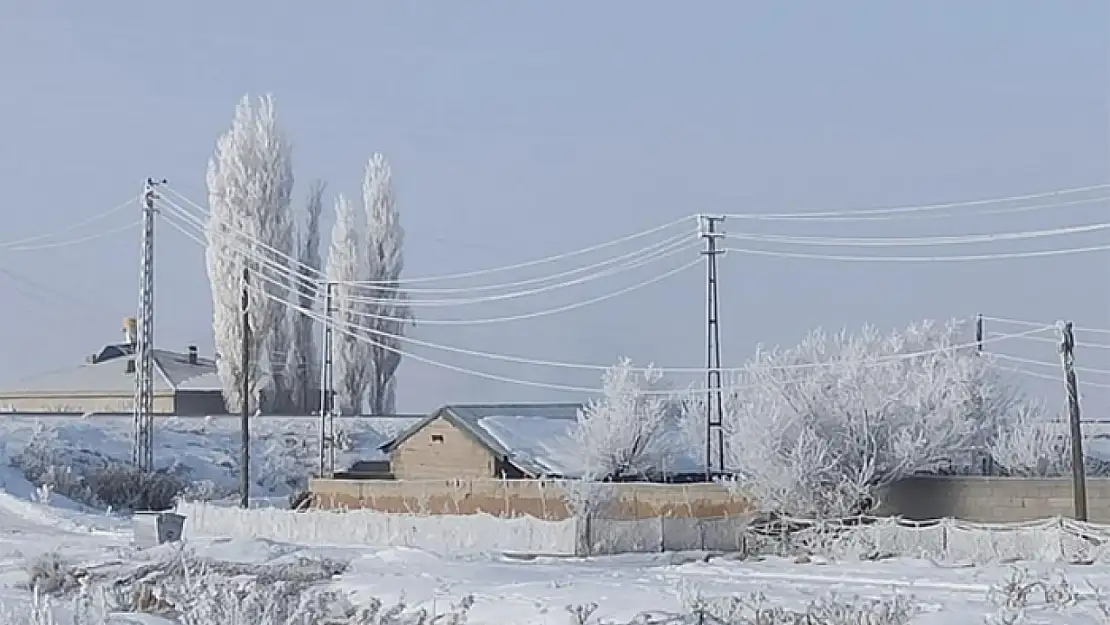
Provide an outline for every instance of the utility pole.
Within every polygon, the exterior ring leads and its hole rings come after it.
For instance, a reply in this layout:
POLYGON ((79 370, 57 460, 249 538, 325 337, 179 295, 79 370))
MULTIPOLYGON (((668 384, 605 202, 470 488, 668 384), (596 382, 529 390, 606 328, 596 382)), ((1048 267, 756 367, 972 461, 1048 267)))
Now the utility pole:
POLYGON ((723 402, 719 316, 718 279, 718 268, 717 257, 724 252, 716 244, 725 234, 717 229, 717 225, 723 223, 724 217, 701 215, 699 219, 699 236, 705 241, 706 247, 702 252, 707 261, 706 350, 707 359, 706 374, 706 449, 705 468, 707 481, 713 478, 713 461, 714 439, 716 440, 717 470, 724 473, 723 402))
POLYGON ((976 316, 976 343, 977 353, 981 355, 983 351, 984 329, 984 321, 983 316, 981 313, 976 316))
POLYGON ((240 479, 240 508, 249 509, 250 465, 250 449, 249 415, 251 386, 250 381, 250 359, 251 331, 249 315, 249 307, 250 301, 249 292, 250 268, 245 265, 242 272, 241 319, 242 340, 241 345, 242 380, 241 397, 241 456, 240 479))
POLYGON ((334 418, 328 420, 334 409, 333 374, 333 336, 332 323, 334 282, 326 282, 324 286, 325 300, 325 312, 323 338, 321 350, 320 409, 320 446, 319 473, 321 477, 330 476, 334 471, 334 450, 329 453, 334 433, 334 418), (332 458, 329 472, 327 458, 332 458), (329 434, 329 424, 331 430, 329 434))
POLYGON ((158 183, 149 177, 145 182, 142 203, 142 231, 140 279, 140 289, 137 320, 137 329, 132 357, 135 361, 135 391, 133 405, 133 440, 132 461, 139 471, 153 471, 154 356, 154 226, 156 214, 155 201, 158 197, 156 189, 159 184, 165 184, 165 179, 158 183))
MULTIPOLYGON (((976 340, 976 354, 982 356, 983 352, 984 332, 984 319, 982 313, 976 315, 976 328, 975 332, 976 340)), ((981 458, 981 466, 983 475, 988 476, 992 476, 995 470, 993 458, 989 452, 985 450, 980 450, 981 458)), ((983 404, 982 397, 977 395, 975 399, 978 417, 982 419, 986 418, 983 409, 983 404)))
POLYGON ((1076 520, 1087 522, 1088 518, 1084 458, 1082 442, 1081 413, 1078 392, 1078 385, 1074 367, 1074 352, 1075 342, 1073 330, 1073 323, 1069 321, 1064 324, 1062 331, 1062 340, 1060 348, 1065 376, 1069 413, 1072 470, 1073 481, 1074 513, 1076 520))

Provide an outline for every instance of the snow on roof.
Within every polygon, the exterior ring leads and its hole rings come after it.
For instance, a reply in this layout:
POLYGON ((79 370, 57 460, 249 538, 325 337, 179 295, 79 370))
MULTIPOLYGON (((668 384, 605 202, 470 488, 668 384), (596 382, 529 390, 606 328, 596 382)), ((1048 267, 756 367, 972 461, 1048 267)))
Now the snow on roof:
MULTIPOLYGON (((584 405, 577 403, 536 403, 532 404, 491 404, 447 405, 436 411, 381 447, 387 454, 435 419, 443 418, 469 435, 496 456, 505 458, 528 475, 576 478, 584 474, 584 458, 574 439, 574 430, 577 426, 577 414, 584 405)), ((665 474, 688 474, 704 471, 704 461, 684 452, 679 452, 668 459, 665 474)), ((669 438, 681 438, 676 413, 664 435, 669 438)), ((681 449, 687 447, 678 443, 674 448, 681 449)))
POLYGON ((509 460, 519 468, 535 475, 549 475, 567 477, 579 477, 582 473, 581 453, 576 449, 573 437, 576 420, 533 416, 499 416, 481 417, 476 424, 504 449, 509 460))
MULTIPOLYGON (((127 372, 127 361, 132 357, 133 349, 126 345, 107 346, 93 362, 28 377, 10 384, 0 391, 0 396, 16 396, 40 394, 88 393, 128 394, 134 392, 134 375, 127 372)), ((194 391, 219 391, 221 387, 214 361, 200 357, 195 364, 189 363, 189 355, 157 348, 154 352, 155 371, 154 392, 170 392, 175 390, 194 391)))

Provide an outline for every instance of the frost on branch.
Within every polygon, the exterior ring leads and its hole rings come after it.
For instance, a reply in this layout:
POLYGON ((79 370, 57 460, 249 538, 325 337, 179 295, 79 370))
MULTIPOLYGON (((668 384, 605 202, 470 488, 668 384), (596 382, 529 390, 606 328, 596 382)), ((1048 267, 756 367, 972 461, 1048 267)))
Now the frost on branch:
POLYGON ((573 438, 581 452, 585 477, 600 481, 615 481, 624 479, 658 476, 664 471, 673 455, 673 444, 667 440, 668 404, 663 396, 651 392, 660 390, 661 374, 652 368, 641 371, 634 368, 630 360, 622 359, 619 363, 606 371, 603 377, 603 397, 591 401, 579 412, 573 438))
POLYGON ((262 403, 263 397, 276 401, 284 391, 281 362, 276 369, 270 361, 289 352, 288 316, 284 302, 289 299, 288 286, 282 281, 292 243, 290 205, 293 182, 291 148, 277 122, 273 99, 267 95, 254 103, 245 96, 237 106, 231 128, 219 138, 215 152, 209 163, 207 181, 210 216, 206 228, 207 239, 206 262, 213 300, 213 322, 218 371, 229 410, 237 411, 243 401, 240 396, 243 377, 248 377, 250 389, 249 407, 270 409, 262 403), (241 273, 245 267, 255 276, 255 294, 249 313, 253 339, 250 348, 251 369, 244 372, 240 352, 241 331, 240 316, 241 273))
POLYGON ((361 328, 367 323, 362 312, 364 307, 356 292, 358 287, 351 283, 362 281, 364 264, 358 219, 352 203, 340 194, 335 203, 336 220, 333 228, 327 268, 328 279, 333 283, 333 319, 340 329, 334 333, 335 350, 334 359, 336 406, 341 414, 349 415, 361 413, 371 375, 369 340, 374 337, 365 337, 361 328))
POLYGON ((1067 423, 1051 419, 1045 411, 1038 406, 1030 404, 1015 412, 1010 420, 999 423, 993 436, 988 444, 988 450, 995 463, 1008 475, 1026 477, 1058 477, 1070 471, 1070 448, 1067 423))
POLYGON ((393 414, 395 410, 395 374, 401 360, 401 343, 397 337, 403 335, 413 316, 405 294, 399 288, 399 280, 404 266, 403 251, 404 233, 396 207, 391 168, 382 154, 374 154, 366 166, 362 188, 364 207, 367 219, 368 241, 366 265, 367 280, 374 285, 365 291, 365 309, 367 313, 364 323, 372 329, 373 343, 370 348, 372 366, 368 388, 368 402, 371 414, 393 414))
MULTIPOLYGON (((298 248, 298 264, 294 296, 300 309, 312 311, 319 289, 319 278, 317 274, 321 269, 320 238, 320 223, 326 186, 322 181, 317 181, 311 186, 306 207, 306 220, 299 231, 298 248)), ((312 317, 300 312, 293 312, 293 344, 291 386, 291 397, 301 412, 310 412, 314 390, 318 384, 318 361, 312 317)))
MULTIPOLYGON (((943 324, 923 323, 887 335, 867 326, 857 334, 813 332, 798 347, 759 352, 729 385, 735 388, 726 396, 724 425, 727 468, 738 476, 740 483, 766 510, 815 517, 855 515, 871 506, 879 488, 909 475, 945 468, 972 448, 981 447, 997 423, 1011 420, 1025 405, 1016 389, 1004 381, 990 360, 961 345, 967 342, 962 323, 943 324)), ((692 417, 705 413, 696 402, 686 410, 692 417)))

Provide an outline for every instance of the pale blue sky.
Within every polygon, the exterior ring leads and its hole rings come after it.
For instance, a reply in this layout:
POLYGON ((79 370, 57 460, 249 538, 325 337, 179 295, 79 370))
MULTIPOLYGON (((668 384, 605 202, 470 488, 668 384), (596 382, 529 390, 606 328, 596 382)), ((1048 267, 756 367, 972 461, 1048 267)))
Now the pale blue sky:
MULTIPOLYGON (((539 1, 282 3, 259 0, 196 0, 178 3, 11 0, 0 5, 0 168, 5 203, 2 241, 37 234, 105 210, 137 192, 144 176, 166 177, 184 194, 203 202, 205 163, 243 93, 273 92, 294 146, 299 198, 315 176, 353 195, 366 157, 383 150, 393 162, 406 232, 409 275, 428 275, 510 263, 595 243, 695 212, 756 212, 864 207, 993 197, 1105 182, 1110 178, 1110 4, 1103 0, 849 1, 775 2, 539 1)), ((732 256, 722 266, 725 364, 738 364, 758 343, 794 342, 809 329, 986 313, 1032 320, 1072 318, 1080 325, 1110 328, 1109 258, 1104 254, 980 264, 853 264, 732 256)), ((5 300, 0 380, 75 363, 117 334, 121 318, 135 310, 138 232, 103 241, 48 251, 0 251, 0 268, 51 286, 51 292, 0 276, 5 300)), ((565 315, 492 327, 418 327, 422 340, 559 361, 609 363, 621 355, 672 366, 699 366, 703 360, 703 276, 697 270, 638 293, 565 315)), ((158 343, 172 349, 194 342, 211 349, 209 297, 200 249, 163 226, 158 249, 158 343)), ((854 225, 770 224, 762 230, 795 234, 918 235, 1020 230, 1090 222, 1110 213, 1102 206, 978 219, 854 225)), ((400 409, 420 412, 449 401, 557 399, 566 395, 478 380, 410 362, 401 368, 400 409)), ((422 349, 423 356, 517 378, 594 387, 597 377, 587 372, 499 364, 422 349)), ((530 298, 496 306, 434 311, 446 317, 503 315, 536 310, 596 292, 605 284, 551 298, 530 298)), ((1004 251, 1106 242, 1104 234, 988 248, 1004 251)), ((1013 354, 1054 361, 1052 344, 1007 348, 1013 354)), ((1110 350, 1080 351, 1081 364, 1110 369, 1110 350)), ((1088 393, 1087 414, 1108 416, 1108 393, 1088 393)), ((1055 384, 1031 387, 1056 397, 1055 384)), ((984 251, 963 245, 945 253, 984 251)))

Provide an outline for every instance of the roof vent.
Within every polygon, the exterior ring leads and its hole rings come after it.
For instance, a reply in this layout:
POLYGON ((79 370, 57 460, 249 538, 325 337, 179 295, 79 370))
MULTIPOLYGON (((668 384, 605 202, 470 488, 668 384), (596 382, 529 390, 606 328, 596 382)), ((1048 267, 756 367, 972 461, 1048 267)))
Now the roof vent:
POLYGON ((128 358, 126 361, 125 370, 125 374, 135 374, 136 370, 135 360, 132 358, 128 358))
POLYGON ((196 345, 189 345, 187 349, 188 361, 189 365, 197 365, 199 360, 198 355, 198 349, 196 345))

